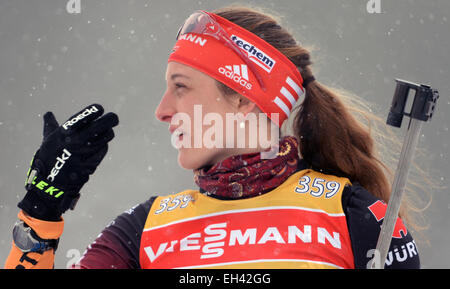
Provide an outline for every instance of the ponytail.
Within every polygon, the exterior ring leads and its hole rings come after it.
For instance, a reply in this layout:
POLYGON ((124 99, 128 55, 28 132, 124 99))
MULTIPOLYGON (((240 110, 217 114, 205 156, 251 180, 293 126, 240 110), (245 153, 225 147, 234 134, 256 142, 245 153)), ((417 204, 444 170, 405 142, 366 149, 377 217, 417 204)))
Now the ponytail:
POLYGON ((385 173, 387 167, 375 156, 375 144, 369 130, 351 115, 349 110, 340 99, 339 95, 318 82, 314 81, 307 86, 304 102, 296 108, 294 114, 293 131, 300 144, 299 148, 301 157, 310 164, 313 169, 326 173, 349 178, 352 183, 358 183, 377 197, 387 202, 391 189, 389 180, 385 173))

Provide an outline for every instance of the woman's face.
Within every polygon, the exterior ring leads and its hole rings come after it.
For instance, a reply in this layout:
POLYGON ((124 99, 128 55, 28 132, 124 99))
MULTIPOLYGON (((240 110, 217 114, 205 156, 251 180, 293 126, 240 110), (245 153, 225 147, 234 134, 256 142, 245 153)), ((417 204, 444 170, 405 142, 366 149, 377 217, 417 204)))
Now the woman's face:
MULTIPOLYGON (((223 94, 217 87, 215 79, 199 71, 181 63, 170 62, 167 67, 166 76, 167 88, 155 113, 158 120, 168 123, 173 143, 178 149, 178 161, 181 167, 188 169, 197 169, 206 165, 212 165, 230 156, 241 153, 242 149, 231 147, 225 145, 226 123, 226 114, 236 114, 242 111, 244 115, 256 107, 250 102, 244 106, 240 100, 225 99, 223 94), (218 128, 216 121, 206 118, 208 114, 217 120, 218 117, 222 119, 222 135, 219 130, 212 130, 218 128), (211 139, 218 143, 222 143, 222 147, 211 143, 211 139), (217 133, 213 136, 212 131, 217 133)), ((239 128, 235 128, 236 133, 239 128)))

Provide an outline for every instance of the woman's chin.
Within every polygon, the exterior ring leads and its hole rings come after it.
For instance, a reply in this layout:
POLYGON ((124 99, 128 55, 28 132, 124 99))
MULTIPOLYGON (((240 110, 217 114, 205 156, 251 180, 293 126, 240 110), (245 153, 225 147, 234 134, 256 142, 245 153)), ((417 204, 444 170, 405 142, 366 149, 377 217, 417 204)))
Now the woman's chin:
POLYGON ((195 170, 202 167, 207 164, 207 162, 204 153, 196 153, 190 149, 182 148, 178 150, 178 163, 181 168, 188 170, 195 170))
POLYGON ((234 150, 224 149, 216 149, 194 148, 178 148, 178 163, 181 168, 188 170, 195 170, 206 166, 210 166, 215 164, 225 159, 230 156, 237 154, 234 150))

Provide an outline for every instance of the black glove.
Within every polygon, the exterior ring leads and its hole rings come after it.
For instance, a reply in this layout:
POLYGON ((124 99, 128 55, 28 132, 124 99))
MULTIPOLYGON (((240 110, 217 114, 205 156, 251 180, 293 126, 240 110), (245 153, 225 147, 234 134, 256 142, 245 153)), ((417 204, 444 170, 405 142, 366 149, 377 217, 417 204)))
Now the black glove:
POLYGON ((26 186, 27 192, 23 200, 17 206, 34 218, 50 221, 58 221, 63 213, 69 209, 73 209, 80 195, 79 191, 96 169, 108 151, 108 142, 114 138, 114 133, 112 128, 118 125, 118 116, 113 113, 108 113, 102 116, 104 110, 101 105, 92 104, 73 116, 60 127, 52 112, 47 112, 44 116, 43 142, 33 158, 27 177, 26 186))

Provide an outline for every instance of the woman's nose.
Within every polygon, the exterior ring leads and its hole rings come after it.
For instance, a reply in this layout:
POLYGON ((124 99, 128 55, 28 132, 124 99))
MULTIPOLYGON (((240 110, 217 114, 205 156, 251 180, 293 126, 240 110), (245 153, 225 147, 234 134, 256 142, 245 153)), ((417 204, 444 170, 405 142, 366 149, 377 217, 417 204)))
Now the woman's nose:
POLYGON ((171 100, 170 96, 166 93, 165 93, 162 98, 155 112, 155 116, 159 121, 164 122, 170 122, 170 121, 172 117, 176 112, 175 106, 173 104, 170 100, 171 100))

